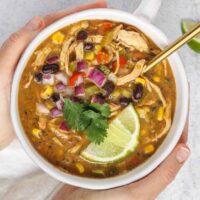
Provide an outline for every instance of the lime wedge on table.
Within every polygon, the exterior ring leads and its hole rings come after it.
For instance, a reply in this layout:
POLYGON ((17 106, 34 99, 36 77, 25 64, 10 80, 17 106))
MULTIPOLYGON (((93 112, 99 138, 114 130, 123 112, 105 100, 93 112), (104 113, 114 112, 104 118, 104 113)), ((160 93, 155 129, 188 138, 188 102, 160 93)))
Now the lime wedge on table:
POLYGON ((140 124, 138 116, 133 106, 129 105, 109 124, 108 133, 107 137, 105 138, 104 142, 99 145, 98 144, 90 143, 85 150, 83 150, 81 154, 85 159, 96 162, 105 163, 109 163, 114 162, 121 159, 125 157, 129 154, 134 151, 138 144, 139 140, 140 124))
MULTIPOLYGON (((187 20, 182 20, 181 24, 182 32, 185 33, 189 31, 196 25, 197 25, 198 22, 192 20, 186 19, 187 20)), ((200 34, 199 34, 191 40, 188 44, 191 48, 192 49, 198 53, 200 53, 200 34)))

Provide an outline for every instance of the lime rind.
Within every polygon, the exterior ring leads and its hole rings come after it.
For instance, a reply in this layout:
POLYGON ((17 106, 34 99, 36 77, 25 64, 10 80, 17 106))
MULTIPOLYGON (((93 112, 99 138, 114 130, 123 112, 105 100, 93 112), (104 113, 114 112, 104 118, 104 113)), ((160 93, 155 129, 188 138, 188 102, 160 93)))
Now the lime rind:
POLYGON ((82 157, 90 161, 100 163, 112 163, 120 160, 132 153, 136 148, 139 142, 140 123, 139 120, 138 116, 135 110, 132 105, 130 105, 124 109, 119 115, 119 116, 112 121, 109 126, 108 133, 108 135, 104 142, 99 145, 93 144, 95 143, 90 143, 86 149, 81 153, 82 157), (131 133, 130 130, 132 130, 133 126, 131 126, 127 127, 127 122, 128 124, 130 123, 134 124, 134 129, 131 133))
MULTIPOLYGON (((182 20, 181 25, 181 29, 183 34, 184 34, 193 28, 198 22, 188 19, 184 19, 186 20, 182 20)), ((191 40, 188 44, 191 49, 198 53, 200 53, 200 34, 199 34, 191 40)))

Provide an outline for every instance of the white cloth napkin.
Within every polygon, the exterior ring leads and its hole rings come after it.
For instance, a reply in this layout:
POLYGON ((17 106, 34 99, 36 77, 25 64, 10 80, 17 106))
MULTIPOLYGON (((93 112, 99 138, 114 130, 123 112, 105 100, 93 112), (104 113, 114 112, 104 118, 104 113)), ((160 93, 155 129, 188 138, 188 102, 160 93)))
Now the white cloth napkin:
POLYGON ((0 199, 3 200, 42 200, 51 199, 50 196, 61 184, 60 182, 51 177, 40 169, 27 155, 17 140, 14 140, 7 148, 0 152, 0 199))

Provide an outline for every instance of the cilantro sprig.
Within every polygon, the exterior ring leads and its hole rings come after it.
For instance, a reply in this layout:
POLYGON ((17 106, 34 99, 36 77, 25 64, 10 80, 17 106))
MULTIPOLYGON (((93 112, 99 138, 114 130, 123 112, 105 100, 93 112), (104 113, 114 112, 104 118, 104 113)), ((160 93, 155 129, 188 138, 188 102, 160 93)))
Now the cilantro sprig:
POLYGON ((110 109, 107 103, 100 105, 102 104, 92 103, 84 103, 74 102, 69 99, 65 99, 64 110, 64 116, 67 122, 69 127, 77 131, 84 132, 87 136, 90 141, 99 144, 105 140, 103 139, 107 136, 108 122, 108 118, 110 114, 110 109))

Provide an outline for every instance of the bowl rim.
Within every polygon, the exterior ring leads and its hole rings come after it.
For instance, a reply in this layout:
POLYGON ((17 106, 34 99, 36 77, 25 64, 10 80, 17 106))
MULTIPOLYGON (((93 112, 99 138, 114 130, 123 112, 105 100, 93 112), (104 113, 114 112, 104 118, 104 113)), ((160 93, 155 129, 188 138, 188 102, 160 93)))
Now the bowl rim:
POLYGON ((181 113, 175 128, 174 133, 166 137, 161 145, 158 149, 148 160, 138 167, 130 171, 125 174, 114 177, 102 179, 96 179, 77 176, 70 174, 64 172, 55 167, 43 158, 34 148, 23 130, 20 120, 18 110, 18 88, 22 73, 28 60, 33 52, 44 39, 54 32, 70 24, 86 19, 90 20, 95 19, 106 19, 114 21, 119 21, 136 26, 137 27, 151 38, 154 42, 162 48, 168 44, 168 38, 156 27, 148 22, 143 20, 138 17, 126 12, 114 9, 102 8, 97 8, 79 12, 65 17, 59 20, 43 30, 38 35, 28 46, 24 52, 17 66, 14 76, 11 89, 11 117, 13 126, 17 136, 24 149, 31 159, 43 170, 55 178, 65 183, 79 187, 98 190, 101 189, 108 189, 125 185, 144 177, 155 169, 171 152, 177 143, 181 135, 187 117, 188 105, 188 83, 182 62, 177 53, 170 56, 169 61, 172 68, 180 73, 180 94, 179 103, 182 105, 180 109, 176 106, 175 116, 178 109, 181 113), (147 29, 151 31, 157 38, 155 42, 152 38, 154 36, 147 34, 147 29), (173 67, 172 62, 177 64, 175 65, 179 67, 173 67), (160 44, 157 44, 158 40, 160 44), (164 145, 163 143, 168 143, 169 143, 164 145), (161 149, 163 150, 161 155, 161 149))

